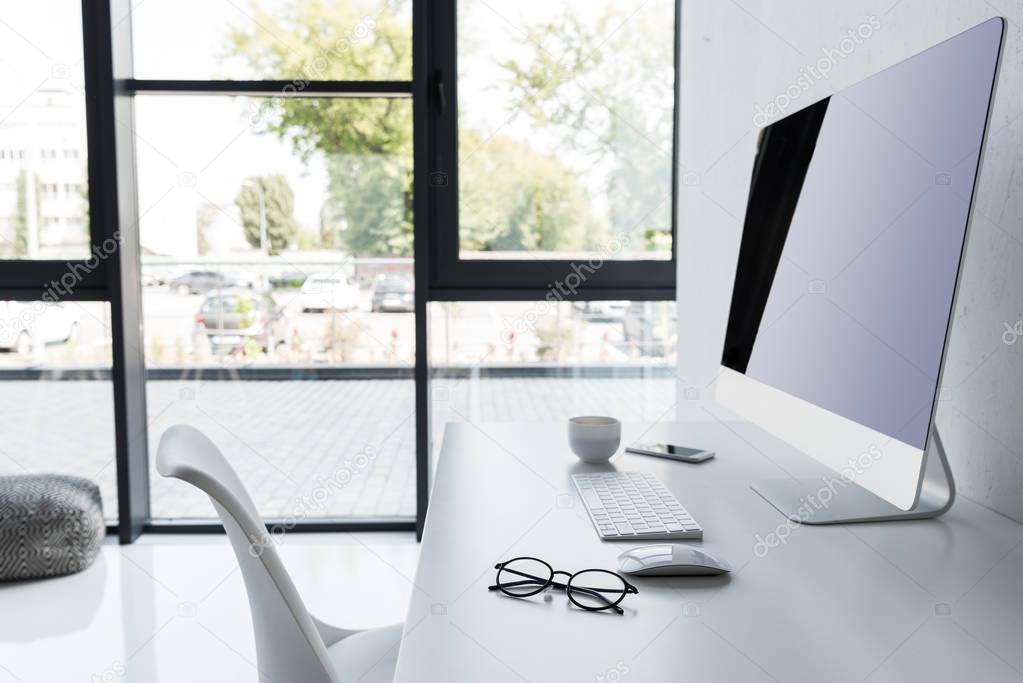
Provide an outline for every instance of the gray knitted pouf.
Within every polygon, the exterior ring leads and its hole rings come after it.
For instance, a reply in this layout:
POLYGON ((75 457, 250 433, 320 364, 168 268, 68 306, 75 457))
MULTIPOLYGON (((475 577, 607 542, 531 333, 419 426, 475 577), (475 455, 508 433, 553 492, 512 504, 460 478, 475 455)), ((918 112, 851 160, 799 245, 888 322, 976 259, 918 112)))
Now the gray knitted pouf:
POLYGON ((87 479, 61 475, 0 476, 0 581, 18 580, 58 576, 78 572, 90 566, 98 553, 105 531, 102 503, 98 486, 87 479))

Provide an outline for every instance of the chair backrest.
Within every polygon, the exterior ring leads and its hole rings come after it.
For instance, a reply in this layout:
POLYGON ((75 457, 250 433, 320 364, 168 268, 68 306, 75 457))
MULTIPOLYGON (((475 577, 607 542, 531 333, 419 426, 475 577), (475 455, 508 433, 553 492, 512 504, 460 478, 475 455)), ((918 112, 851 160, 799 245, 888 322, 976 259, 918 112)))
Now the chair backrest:
POLYGON ((328 656, 323 639, 282 563, 271 539, 239 477, 213 442, 198 430, 188 425, 176 425, 169 428, 161 437, 156 460, 157 471, 163 476, 180 479, 200 489, 210 497, 230 540, 244 579, 252 615, 260 680, 281 683, 300 681, 304 683, 340 683, 328 656))

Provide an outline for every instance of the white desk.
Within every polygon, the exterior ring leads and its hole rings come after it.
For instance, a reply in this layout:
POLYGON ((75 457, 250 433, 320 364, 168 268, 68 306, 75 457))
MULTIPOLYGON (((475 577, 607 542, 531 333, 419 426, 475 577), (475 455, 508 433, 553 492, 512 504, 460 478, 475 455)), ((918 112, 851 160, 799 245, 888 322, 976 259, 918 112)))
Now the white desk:
MULTIPOLYGON (((701 422, 656 425, 645 435, 714 449, 718 457, 698 466, 625 454, 611 461, 620 469, 654 471, 704 527, 703 547, 729 561, 737 570, 724 577, 632 578, 641 592, 624 600, 625 615, 584 612, 570 605, 565 594, 555 591, 553 601, 508 598, 488 591, 496 562, 524 554, 543 558, 557 569, 616 568, 616 554, 636 544, 599 541, 571 485, 570 473, 589 470, 570 455, 562 424, 454 424, 447 427, 431 499, 417 575, 398 664, 396 683, 608 682, 879 681, 1023 682, 1023 527, 962 497, 950 513, 936 521, 792 528, 785 543, 765 552, 756 542, 786 525, 782 517, 747 486, 755 478, 802 473, 803 466, 784 446, 746 426, 709 419, 701 422)), ((646 430, 642 425, 626 425, 624 443, 632 443, 646 430)))

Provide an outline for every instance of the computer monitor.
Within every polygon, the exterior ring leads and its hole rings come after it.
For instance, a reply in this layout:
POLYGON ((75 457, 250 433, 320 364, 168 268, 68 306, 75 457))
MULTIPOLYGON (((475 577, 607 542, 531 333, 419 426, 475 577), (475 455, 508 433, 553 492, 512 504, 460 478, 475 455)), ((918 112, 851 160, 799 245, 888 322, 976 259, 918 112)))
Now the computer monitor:
POLYGON ((831 476, 809 480, 786 478, 753 484, 755 489, 788 517, 810 524, 932 517, 946 511, 954 498, 954 485, 933 422, 949 330, 1004 31, 1004 20, 995 17, 760 130, 716 394, 720 403, 828 467, 831 476))

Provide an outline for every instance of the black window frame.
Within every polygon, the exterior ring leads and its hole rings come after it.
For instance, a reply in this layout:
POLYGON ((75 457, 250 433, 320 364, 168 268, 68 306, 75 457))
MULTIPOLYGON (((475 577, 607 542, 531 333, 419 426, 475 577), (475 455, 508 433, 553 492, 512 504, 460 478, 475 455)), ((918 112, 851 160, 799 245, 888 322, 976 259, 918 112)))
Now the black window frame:
MULTIPOLYGON (((429 233, 431 237, 429 295, 435 301, 515 301, 544 299, 583 259, 460 259, 458 180, 457 0, 435 0, 430 21, 432 40, 428 51, 426 71, 432 103, 429 113, 429 135, 434 144, 427 168, 431 206, 429 233)), ((681 0, 675 0, 674 55, 674 101, 672 146, 671 223, 672 246, 670 259, 605 260, 599 268, 588 271, 584 282, 571 289, 558 288, 559 296, 565 300, 664 300, 675 299, 678 201, 679 95, 680 75, 678 67, 679 31, 681 0)))
MULTIPOLYGON (((303 78, 297 73, 294 79, 137 79, 131 71, 126 77, 119 79, 119 89, 133 105, 136 96, 206 96, 296 99, 359 98, 385 99, 413 99, 413 80, 316 80, 303 78)), ((412 518, 331 518, 296 521, 264 518, 268 529, 281 528, 282 523, 289 532, 409 531, 421 529, 421 521, 425 516, 425 492, 417 489, 416 515, 412 518)), ((204 521, 178 520, 155 520, 149 515, 142 527, 142 533, 214 533, 223 531, 221 525, 204 521)), ((417 430, 416 456, 418 461, 420 436, 417 430)), ((130 16, 124 23, 131 27, 130 16)), ((416 391, 418 400, 419 388, 417 383, 416 391)))
MULTIPOLYGON (((421 536, 428 504, 431 446, 428 308, 430 301, 531 301, 544 299, 577 262, 570 260, 483 260, 458 258, 457 55, 456 24, 457 0, 412 0, 412 80, 350 81, 302 81, 303 87, 294 89, 292 80, 201 80, 136 79, 133 72, 131 0, 81 0, 85 82, 90 248, 98 251, 111 239, 119 242, 116 258, 65 260, 4 260, 0 269, 0 299, 37 301, 54 281, 73 268, 84 274, 64 301, 109 301, 111 318, 113 399, 119 519, 107 529, 123 543, 132 543, 142 533, 222 533, 220 524, 203 522, 154 523, 150 515, 149 462, 146 399, 147 372, 143 355, 141 269, 137 205, 134 100, 137 95, 184 95, 411 98, 413 113, 413 154, 415 321, 416 489, 417 495, 415 519, 310 520, 289 528, 294 531, 415 531, 421 536), (444 183, 430 181, 444 173, 444 183)), ((675 97, 672 158, 672 255, 670 260, 607 261, 563 298, 567 300, 673 300, 675 296, 678 185, 679 111, 679 28, 682 0, 675 0, 675 97)))
POLYGON ((117 522, 107 526, 108 533, 117 534, 122 542, 130 542, 136 538, 148 516, 148 484, 144 449, 145 433, 145 406, 141 380, 141 338, 124 284, 137 276, 124 252, 130 251, 134 236, 123 231, 119 217, 126 194, 118 191, 118 180, 126 170, 118 153, 117 115, 125 113, 117 106, 114 85, 114 45, 123 33, 111 19, 113 10, 110 0, 81 0, 81 12, 89 213, 89 256, 77 259, 5 259, 0 268, 0 298, 28 302, 46 300, 53 283, 71 271, 78 279, 73 289, 60 295, 62 301, 94 301, 110 303, 112 347, 111 371, 114 420, 113 424, 119 512, 117 522), (117 242, 116 254, 112 256, 106 247, 112 240, 117 242))

